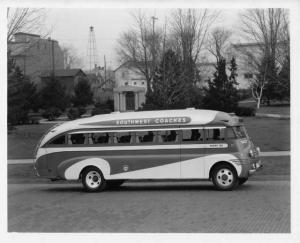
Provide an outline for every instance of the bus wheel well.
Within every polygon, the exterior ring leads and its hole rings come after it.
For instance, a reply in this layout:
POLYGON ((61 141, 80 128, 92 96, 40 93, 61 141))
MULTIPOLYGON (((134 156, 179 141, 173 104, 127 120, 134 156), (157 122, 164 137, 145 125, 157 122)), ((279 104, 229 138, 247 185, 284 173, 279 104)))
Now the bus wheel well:
POLYGON ((213 178, 212 177, 212 174, 214 170, 217 166, 224 165, 230 166, 237 174, 236 168, 230 163, 225 161, 218 161, 220 162, 216 162, 210 169, 209 174, 209 179, 213 178))
POLYGON ((82 175, 85 170, 90 168, 91 170, 93 168, 101 171, 97 166, 91 165, 87 165, 89 166, 86 166, 81 170, 79 175, 79 179, 82 179, 82 175))

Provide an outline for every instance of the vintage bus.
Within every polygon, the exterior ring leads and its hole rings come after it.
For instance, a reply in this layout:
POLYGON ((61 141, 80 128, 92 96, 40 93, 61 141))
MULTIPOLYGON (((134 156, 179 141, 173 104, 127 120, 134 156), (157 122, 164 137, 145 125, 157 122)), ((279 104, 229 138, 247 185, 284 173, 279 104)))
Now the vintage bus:
POLYGON ((101 191, 108 187, 117 187, 127 180, 145 179, 150 180, 165 179, 184 180, 188 179, 211 180, 218 190, 231 190, 247 181, 248 177, 262 166, 259 157, 259 148, 253 145, 240 118, 234 115, 218 111, 189 108, 184 110, 143 111, 137 112, 114 112, 110 114, 98 115, 67 122, 52 128, 41 140, 37 146, 35 158, 35 168, 39 176, 49 178, 53 180, 61 179, 66 180, 81 180, 85 189, 90 192, 101 191))

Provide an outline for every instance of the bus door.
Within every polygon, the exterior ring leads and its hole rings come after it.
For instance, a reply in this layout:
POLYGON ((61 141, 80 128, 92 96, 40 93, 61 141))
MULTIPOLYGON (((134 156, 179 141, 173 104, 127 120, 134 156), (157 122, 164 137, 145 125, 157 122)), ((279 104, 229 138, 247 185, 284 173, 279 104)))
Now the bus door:
POLYGON ((205 158, 206 151, 204 143, 204 130, 201 128, 191 128, 187 129, 183 128, 181 131, 181 143, 180 147, 181 155, 180 153, 181 161, 181 178, 193 178, 197 179, 204 178, 204 174, 205 158))

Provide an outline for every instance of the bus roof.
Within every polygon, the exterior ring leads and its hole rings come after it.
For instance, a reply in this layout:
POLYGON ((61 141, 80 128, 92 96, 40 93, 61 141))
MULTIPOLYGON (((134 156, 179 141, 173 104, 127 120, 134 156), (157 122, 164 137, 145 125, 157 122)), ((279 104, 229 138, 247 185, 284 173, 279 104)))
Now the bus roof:
POLYGON ((234 126, 240 124, 241 120, 236 116, 223 112, 211 110, 203 110, 191 108, 187 108, 189 109, 177 110, 142 111, 136 112, 115 112, 103 115, 97 115, 92 117, 79 119, 61 124, 50 131, 48 136, 47 134, 45 138, 47 141, 58 134, 72 130, 89 129, 105 129, 109 128, 112 129, 125 128, 148 127, 150 128, 161 127, 192 126, 214 126, 218 125, 227 126, 234 126))

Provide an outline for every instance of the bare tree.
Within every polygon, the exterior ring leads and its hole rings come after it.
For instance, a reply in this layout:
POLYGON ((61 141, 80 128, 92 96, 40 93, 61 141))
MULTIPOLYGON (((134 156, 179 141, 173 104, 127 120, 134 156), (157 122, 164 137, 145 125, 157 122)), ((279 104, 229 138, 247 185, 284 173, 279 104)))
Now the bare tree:
POLYGON ((230 31, 223 28, 215 28, 212 32, 209 37, 208 46, 208 51, 213 55, 214 55, 217 61, 217 62, 221 59, 227 58, 226 57, 226 53, 229 46, 229 40, 231 36, 232 33, 230 31))
POLYGON ((7 11, 7 22, 8 20, 7 29, 7 42, 11 41, 12 40, 14 35, 18 32, 39 33, 43 33, 43 35, 47 35, 50 31, 45 28, 44 24, 46 16, 46 11, 45 9, 35 8, 8 8, 7 11))
POLYGON ((62 49, 64 60, 64 67, 68 69, 71 68, 80 68, 83 66, 83 62, 81 57, 78 54, 73 46, 69 45, 63 45, 61 49, 62 49))
POLYGON ((139 10, 139 11, 132 14, 135 21, 135 25, 127 31, 122 33, 121 37, 118 41, 118 53, 120 58, 122 62, 130 62, 144 75, 147 82, 147 90, 150 91, 151 87, 151 81, 153 77, 156 64, 159 60, 162 47, 162 31, 159 27, 154 30, 153 21, 151 24, 151 19, 152 18, 148 17, 139 10))
POLYGON ((172 30, 175 40, 175 45, 180 46, 181 55, 183 59, 183 62, 188 63, 191 61, 196 62, 207 38, 209 29, 218 16, 218 12, 212 12, 207 9, 202 10, 190 9, 178 9, 172 13, 172 21, 171 19, 172 30))
POLYGON ((259 108, 264 93, 269 92, 267 99, 270 100, 271 95, 268 89, 272 83, 277 82, 277 75, 275 70, 279 63, 280 50, 284 44, 281 37, 285 35, 283 31, 287 30, 284 26, 288 23, 286 22, 287 14, 286 9, 249 9, 241 16, 243 25, 242 29, 245 34, 247 39, 254 43, 256 50, 250 49, 240 49, 240 53, 244 55, 244 57, 247 61, 249 69, 251 69, 255 76, 252 79, 251 85, 253 96, 257 101, 257 108, 259 108), (257 92, 257 87, 259 87, 259 92, 257 92))

